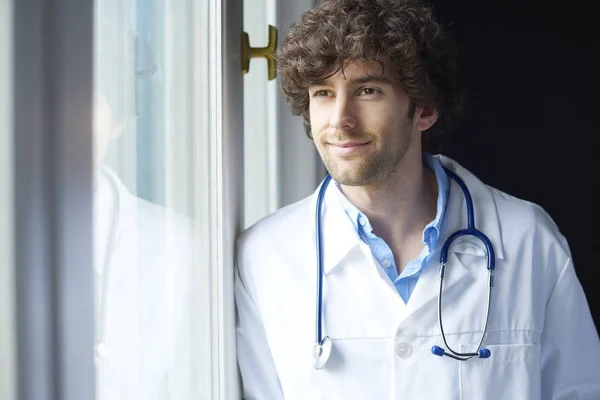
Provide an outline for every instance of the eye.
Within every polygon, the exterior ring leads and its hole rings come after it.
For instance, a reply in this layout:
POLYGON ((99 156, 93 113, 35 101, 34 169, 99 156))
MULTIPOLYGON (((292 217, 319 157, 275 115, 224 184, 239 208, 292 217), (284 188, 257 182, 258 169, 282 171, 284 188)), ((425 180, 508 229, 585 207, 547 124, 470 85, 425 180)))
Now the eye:
POLYGON ((366 95, 372 95, 381 94, 381 91, 377 89, 373 88, 365 88, 361 90, 360 93, 362 93, 366 95))
POLYGON ((313 92, 313 96, 316 97, 326 97, 330 95, 329 91, 325 90, 317 90, 313 92))

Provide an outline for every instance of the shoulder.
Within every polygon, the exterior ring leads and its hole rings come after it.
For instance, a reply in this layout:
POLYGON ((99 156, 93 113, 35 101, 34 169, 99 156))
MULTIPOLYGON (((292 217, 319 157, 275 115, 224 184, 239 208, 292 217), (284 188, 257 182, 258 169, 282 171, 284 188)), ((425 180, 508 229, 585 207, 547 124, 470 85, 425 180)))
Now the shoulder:
POLYGON ((238 255, 244 255, 255 250, 265 249, 267 247, 274 247, 291 241, 300 234, 300 232, 312 231, 312 224, 314 215, 311 211, 314 204, 314 194, 299 201, 284 207, 265 217, 246 229, 238 235, 236 246, 238 255))
POLYGON ((570 251, 565 237, 556 222, 547 210, 537 203, 521 198, 515 196, 493 187, 486 185, 494 200, 497 213, 503 236, 507 238, 512 237, 522 241, 534 249, 545 249, 547 252, 553 250, 564 254, 562 255, 570 258, 570 251))
POLYGON ((482 181, 472 173, 455 161, 445 156, 439 156, 443 165, 451 169, 463 178, 473 196, 477 224, 483 221, 485 227, 498 227, 502 242, 513 252, 513 249, 522 250, 528 249, 539 256, 538 252, 555 252, 559 259, 565 260, 571 256, 567 241, 556 222, 547 210, 539 204, 524 198, 516 196, 482 181))

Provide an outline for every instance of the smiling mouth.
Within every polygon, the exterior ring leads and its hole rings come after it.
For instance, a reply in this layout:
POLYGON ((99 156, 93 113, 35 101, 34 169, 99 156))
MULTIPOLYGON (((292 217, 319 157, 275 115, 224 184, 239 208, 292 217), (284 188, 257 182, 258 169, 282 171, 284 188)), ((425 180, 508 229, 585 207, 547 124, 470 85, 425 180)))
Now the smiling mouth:
POLYGON ((337 143, 328 143, 328 144, 333 152, 340 155, 350 155, 355 153, 359 153, 368 147, 368 145, 372 143, 371 141, 367 142, 359 142, 337 143))
POLYGON ((329 143, 331 146, 343 148, 356 147, 362 146, 366 145, 370 143, 370 141, 368 142, 361 142, 363 143, 357 142, 343 143, 339 144, 333 143, 329 143))

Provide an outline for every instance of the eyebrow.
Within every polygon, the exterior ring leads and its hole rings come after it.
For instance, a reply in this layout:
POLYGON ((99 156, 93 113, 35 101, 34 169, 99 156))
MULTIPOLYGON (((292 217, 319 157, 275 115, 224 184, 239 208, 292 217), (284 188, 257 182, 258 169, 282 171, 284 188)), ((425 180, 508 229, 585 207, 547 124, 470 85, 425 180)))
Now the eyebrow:
MULTIPOLYGON (((394 86, 393 82, 389 79, 385 77, 381 76, 380 77, 374 76, 362 76, 360 77, 354 78, 348 81, 349 84, 355 84, 376 83, 383 84, 391 86, 394 86)), ((328 86, 328 80, 318 80, 310 83, 308 87, 323 86, 328 86)))

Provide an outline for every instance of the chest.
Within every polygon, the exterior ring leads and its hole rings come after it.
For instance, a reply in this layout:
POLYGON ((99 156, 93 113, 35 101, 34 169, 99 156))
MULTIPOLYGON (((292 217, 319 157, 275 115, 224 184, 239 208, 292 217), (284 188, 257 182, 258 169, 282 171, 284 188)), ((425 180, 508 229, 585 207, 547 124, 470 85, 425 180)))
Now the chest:
MULTIPOLYGON (((494 288, 491 293, 487 330, 483 343, 493 353, 489 359, 475 359, 464 362, 433 355, 431 350, 434 345, 446 347, 440 335, 438 312, 439 272, 434 256, 425 268, 408 303, 404 303, 383 270, 375 263, 367 248, 358 246, 349 252, 341 264, 323 277, 322 330, 332 341, 334 347, 326 368, 318 371, 312 368, 313 346, 315 341, 317 293, 317 268, 307 268, 303 258, 294 263, 283 257, 278 261, 280 268, 289 267, 293 274, 274 273, 269 289, 264 288, 259 298, 270 347, 287 398, 394 398, 475 399, 487 392, 489 399, 506 389, 495 387, 493 381, 513 382, 515 398, 523 398, 523 393, 530 393, 526 398, 537 398, 536 379, 521 382, 521 377, 539 373, 539 343, 542 322, 533 318, 544 305, 543 299, 534 288, 519 284, 518 275, 533 269, 523 265, 524 260, 498 262, 494 288), (503 379, 495 378, 500 374, 511 374, 503 379)), ((488 278, 485 258, 451 252, 442 288, 442 319, 447 342, 455 350, 461 352, 474 351, 481 339, 486 319, 488 299, 488 278)), ((532 282, 525 275, 519 282, 532 282)))

